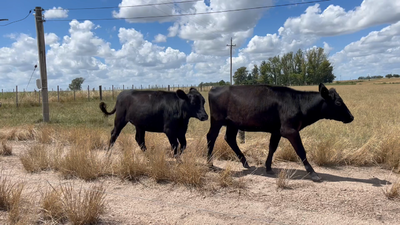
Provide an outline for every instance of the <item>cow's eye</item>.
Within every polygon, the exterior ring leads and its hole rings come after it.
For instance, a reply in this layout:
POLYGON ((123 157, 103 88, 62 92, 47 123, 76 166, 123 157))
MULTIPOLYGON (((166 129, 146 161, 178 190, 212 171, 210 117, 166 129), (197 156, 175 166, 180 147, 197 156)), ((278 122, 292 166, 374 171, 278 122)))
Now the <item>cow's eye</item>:
POLYGON ((343 104, 341 102, 337 101, 335 103, 336 106, 341 106, 343 104))

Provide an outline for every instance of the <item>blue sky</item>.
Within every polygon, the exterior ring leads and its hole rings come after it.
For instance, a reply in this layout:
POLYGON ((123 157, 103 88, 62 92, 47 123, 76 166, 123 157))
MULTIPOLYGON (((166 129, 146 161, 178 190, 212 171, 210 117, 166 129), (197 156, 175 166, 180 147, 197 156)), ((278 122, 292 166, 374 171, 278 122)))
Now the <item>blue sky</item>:
MULTIPOLYGON (((45 19, 44 27, 46 35, 47 67, 50 90, 58 85, 65 90, 74 77, 84 77, 86 85, 124 86, 139 85, 196 85, 202 82, 229 80, 229 49, 226 45, 232 36, 235 43, 233 65, 234 71, 241 66, 251 67, 270 57, 299 49, 306 50, 313 47, 325 47, 334 66, 334 73, 338 79, 355 79, 360 76, 373 75, 384 75, 388 73, 400 73, 400 1, 384 0, 332 0, 327 2, 226 13, 129 21, 119 18, 144 17, 185 13, 197 13, 301 2, 308 0, 239 0, 235 1, 221 0, 200 1, 188 3, 176 3, 182 0, 89 0, 85 1, 67 0, 52 1, 46 0, 16 0, 5 1, 0 16, 10 21, 1 21, 0 26, 24 17, 36 6, 44 7, 45 19), (142 7, 130 7, 116 8, 120 5, 126 6, 163 3, 174 2, 176 4, 165 4, 142 7), (107 7, 116 6, 112 9, 82 10, 74 10, 74 8, 97 7, 107 7), (114 18, 114 20, 94 20, 106 18, 114 18)), ((37 62, 36 30, 33 12, 23 21, 0 27, 0 88, 10 92, 17 85, 25 88, 32 73, 33 67, 37 62)), ((35 81, 40 75, 37 69, 27 90, 35 89, 35 81)))

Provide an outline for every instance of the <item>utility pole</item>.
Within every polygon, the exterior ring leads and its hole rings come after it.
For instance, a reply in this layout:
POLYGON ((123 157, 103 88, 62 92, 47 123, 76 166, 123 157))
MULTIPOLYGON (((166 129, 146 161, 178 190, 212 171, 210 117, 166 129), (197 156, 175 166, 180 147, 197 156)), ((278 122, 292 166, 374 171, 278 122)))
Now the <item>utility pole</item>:
POLYGON ((236 46, 236 43, 234 46, 232 43, 232 39, 231 37, 231 41, 230 45, 228 44, 226 45, 230 47, 230 84, 233 85, 232 78, 232 47, 236 46))
POLYGON ((43 9, 40 7, 36 7, 35 10, 35 16, 37 35, 38 54, 40 70, 42 87, 42 100, 43 118, 43 122, 49 122, 49 113, 48 92, 47 76, 46 61, 45 43, 44 36, 44 29, 43 24, 44 20, 42 14, 43 9))

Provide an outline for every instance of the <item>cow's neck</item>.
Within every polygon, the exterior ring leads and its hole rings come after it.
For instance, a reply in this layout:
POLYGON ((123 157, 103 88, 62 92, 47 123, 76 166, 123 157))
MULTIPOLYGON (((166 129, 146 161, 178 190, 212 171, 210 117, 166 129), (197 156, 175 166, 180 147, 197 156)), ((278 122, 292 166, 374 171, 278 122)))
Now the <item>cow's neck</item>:
POLYGON ((321 97, 319 92, 308 92, 306 93, 300 97, 300 104, 301 110, 304 116, 303 119, 300 129, 302 129, 307 126, 311 125, 319 120, 324 118, 324 114, 322 110, 324 102, 323 98, 321 97))

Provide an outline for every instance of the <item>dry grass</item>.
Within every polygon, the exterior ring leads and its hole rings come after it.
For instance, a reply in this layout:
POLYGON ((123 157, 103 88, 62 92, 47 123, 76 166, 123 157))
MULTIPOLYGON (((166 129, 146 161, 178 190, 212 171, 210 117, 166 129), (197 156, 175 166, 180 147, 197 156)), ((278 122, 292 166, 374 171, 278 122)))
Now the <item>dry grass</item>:
POLYGON ((11 156, 12 154, 12 147, 8 145, 6 141, 3 140, 1 143, 0 148, 0 155, 3 156, 11 156))
POLYGON ((391 200, 398 199, 400 198, 400 179, 398 179, 389 187, 387 187, 383 189, 383 192, 386 197, 391 200))
POLYGON ((0 131, 0 139, 12 141, 20 141, 33 140, 35 136, 35 130, 33 125, 26 125, 16 128, 8 128, 10 129, 4 128, 4 129, 0 131))
POLYGON ((294 170, 290 170, 285 168, 285 169, 280 170, 280 171, 276 180, 277 189, 289 189, 290 187, 290 183, 289 185, 290 180, 295 174, 296 171, 294 170))
POLYGON ((200 157, 202 153, 195 148, 188 148, 181 157, 182 157, 179 164, 178 162, 173 170, 174 173, 173 176, 174 181, 183 185, 193 187, 200 187, 204 185, 207 169, 206 165, 199 162, 200 160, 204 162, 206 158, 200 157))
POLYGON ((12 183, 11 181, 4 177, 0 177, 0 210, 3 210, 8 211, 8 218, 11 224, 15 224, 20 218, 20 209, 22 197, 22 192, 24 188, 24 183, 19 182, 15 183, 12 183))
POLYGON ((41 210, 42 218, 45 220, 49 220, 53 222, 54 223, 60 223, 65 222, 66 218, 65 212, 63 207, 63 203, 60 197, 59 191, 58 191, 54 189, 50 189, 45 192, 44 195, 41 200, 41 210))
POLYGON ((69 185, 62 185, 57 191, 54 187, 51 191, 46 192, 41 202, 43 220, 50 220, 55 223, 59 223, 67 221, 72 224, 95 224, 99 222, 101 216, 105 211, 105 189, 101 186, 92 186, 87 189, 80 188, 77 192, 70 183, 69 185))
POLYGON ((300 160, 290 142, 284 139, 283 138, 280 142, 280 148, 278 148, 274 155, 274 157, 276 160, 285 161, 290 161, 297 162, 300 160))
POLYGON ((133 150, 123 149, 121 154, 115 165, 113 165, 117 175, 118 176, 122 179, 133 180, 137 180, 141 177, 146 175, 147 173, 147 161, 142 152, 134 152, 133 150))
POLYGON ((33 173, 38 172, 49 169, 50 167, 50 156, 48 150, 43 144, 37 144, 30 147, 27 152, 24 153, 19 156, 21 162, 24 168, 27 172, 33 173))
POLYGON ((90 151, 90 144, 80 146, 74 145, 66 152, 65 156, 60 159, 58 167, 60 172, 63 177, 67 179, 77 177, 87 181, 93 180, 103 175, 106 169, 104 166, 105 162, 94 152, 90 151))

